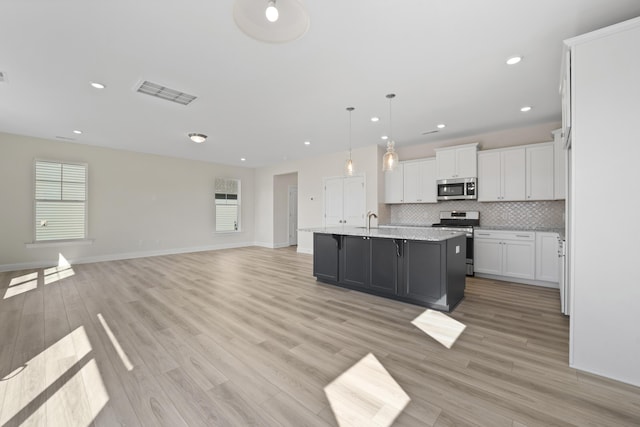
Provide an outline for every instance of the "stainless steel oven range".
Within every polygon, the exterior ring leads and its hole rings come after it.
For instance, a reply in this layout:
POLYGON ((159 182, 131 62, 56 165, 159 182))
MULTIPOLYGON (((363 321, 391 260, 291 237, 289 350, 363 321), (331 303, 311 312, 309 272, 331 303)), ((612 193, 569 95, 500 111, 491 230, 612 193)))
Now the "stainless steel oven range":
POLYGON ((473 226, 479 226, 479 211, 442 211, 440 214, 440 223, 432 224, 432 227, 438 227, 447 230, 464 232, 467 238, 466 243, 466 258, 467 276, 474 276, 473 257, 474 247, 473 240, 473 226))

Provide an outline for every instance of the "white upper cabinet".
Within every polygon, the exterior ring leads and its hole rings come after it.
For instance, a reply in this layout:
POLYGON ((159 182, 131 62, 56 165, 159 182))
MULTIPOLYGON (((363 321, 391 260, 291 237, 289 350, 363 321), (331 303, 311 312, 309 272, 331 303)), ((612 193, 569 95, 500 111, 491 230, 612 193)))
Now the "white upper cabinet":
POLYGON ((436 160, 437 170, 436 179, 442 179, 465 178, 477 177, 477 153, 478 143, 474 143, 451 147, 436 149, 436 160))
POLYGON ((404 194, 404 166, 402 162, 392 171, 384 172, 385 184, 385 197, 384 202, 389 204, 394 203, 403 203, 404 199, 403 192, 404 194))
POLYGON ((482 151, 478 153, 478 201, 512 201, 535 200, 554 200, 556 196, 555 188, 560 185, 564 188, 564 183, 559 184, 555 182, 556 173, 555 152, 556 148, 553 142, 548 142, 511 148, 482 151))
POLYGON ((437 203, 436 186, 436 159, 425 159, 418 161, 403 162, 404 172, 404 203, 437 203))
POLYGON ((482 151, 478 153, 478 185, 479 189, 478 198, 479 201, 509 201, 525 200, 525 192, 526 188, 525 177, 525 148, 514 148, 516 149, 494 150, 482 151))
POLYGON ((553 143, 544 143, 527 146, 526 151, 526 185, 527 189, 526 196, 526 200, 554 200, 554 147, 553 143))

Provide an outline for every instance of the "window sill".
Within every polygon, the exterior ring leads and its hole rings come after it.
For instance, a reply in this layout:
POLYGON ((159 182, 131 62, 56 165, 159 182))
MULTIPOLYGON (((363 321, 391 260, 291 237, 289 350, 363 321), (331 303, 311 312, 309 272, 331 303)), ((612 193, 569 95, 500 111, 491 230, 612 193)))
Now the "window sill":
POLYGON ((34 248, 57 247, 75 246, 92 245, 95 239, 79 239, 75 240, 56 240, 36 242, 25 243, 26 248, 34 248))

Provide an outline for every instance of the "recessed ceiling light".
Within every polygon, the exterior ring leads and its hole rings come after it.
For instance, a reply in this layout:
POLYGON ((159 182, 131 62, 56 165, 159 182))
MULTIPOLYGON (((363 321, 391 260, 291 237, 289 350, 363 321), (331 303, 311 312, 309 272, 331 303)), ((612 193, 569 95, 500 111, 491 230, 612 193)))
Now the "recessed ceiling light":
POLYGON ((514 56, 509 58, 508 58, 506 62, 509 65, 514 65, 519 63, 522 59, 522 57, 520 56, 514 56))
POLYGON ((381 137, 382 140, 387 140, 388 138, 388 136, 384 135, 382 136, 381 137))
POLYGON ((76 134, 82 134, 82 131, 80 130, 73 130, 73 133, 76 134))
POLYGON ((242 162, 246 161, 246 157, 245 159, 244 157, 240 159, 242 162))
POLYGON ((304 145, 310 146, 309 145, 312 143, 309 141, 304 141, 304 145))
POLYGON ((446 127, 446 125, 442 123, 440 124, 438 124, 437 127, 438 129, 442 129, 446 127))
POLYGON ((520 109, 521 112, 527 112, 531 110, 533 108, 530 106, 525 106, 520 109))
POLYGON ((371 117, 371 122, 377 122, 379 121, 379 117, 371 117))
POLYGON ((93 88, 98 89, 104 89, 106 86, 104 84, 97 82, 90 82, 90 84, 93 88))
POLYGON ((207 138, 207 135, 196 133, 189 133, 188 135, 191 140, 196 143, 200 143, 204 142, 207 138))

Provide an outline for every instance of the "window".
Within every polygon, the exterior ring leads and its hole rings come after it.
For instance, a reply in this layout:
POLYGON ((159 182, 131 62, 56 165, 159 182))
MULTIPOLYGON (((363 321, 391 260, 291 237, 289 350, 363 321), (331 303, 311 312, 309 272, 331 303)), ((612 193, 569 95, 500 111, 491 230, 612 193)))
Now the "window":
POLYGON ((85 239, 87 227, 86 219, 87 177, 87 165, 35 160, 35 242, 42 241, 79 239, 85 239))
POLYGON ((232 179, 216 178, 215 183, 215 210, 216 208, 215 228, 216 232, 228 232, 239 231, 240 207, 240 180, 232 179))

